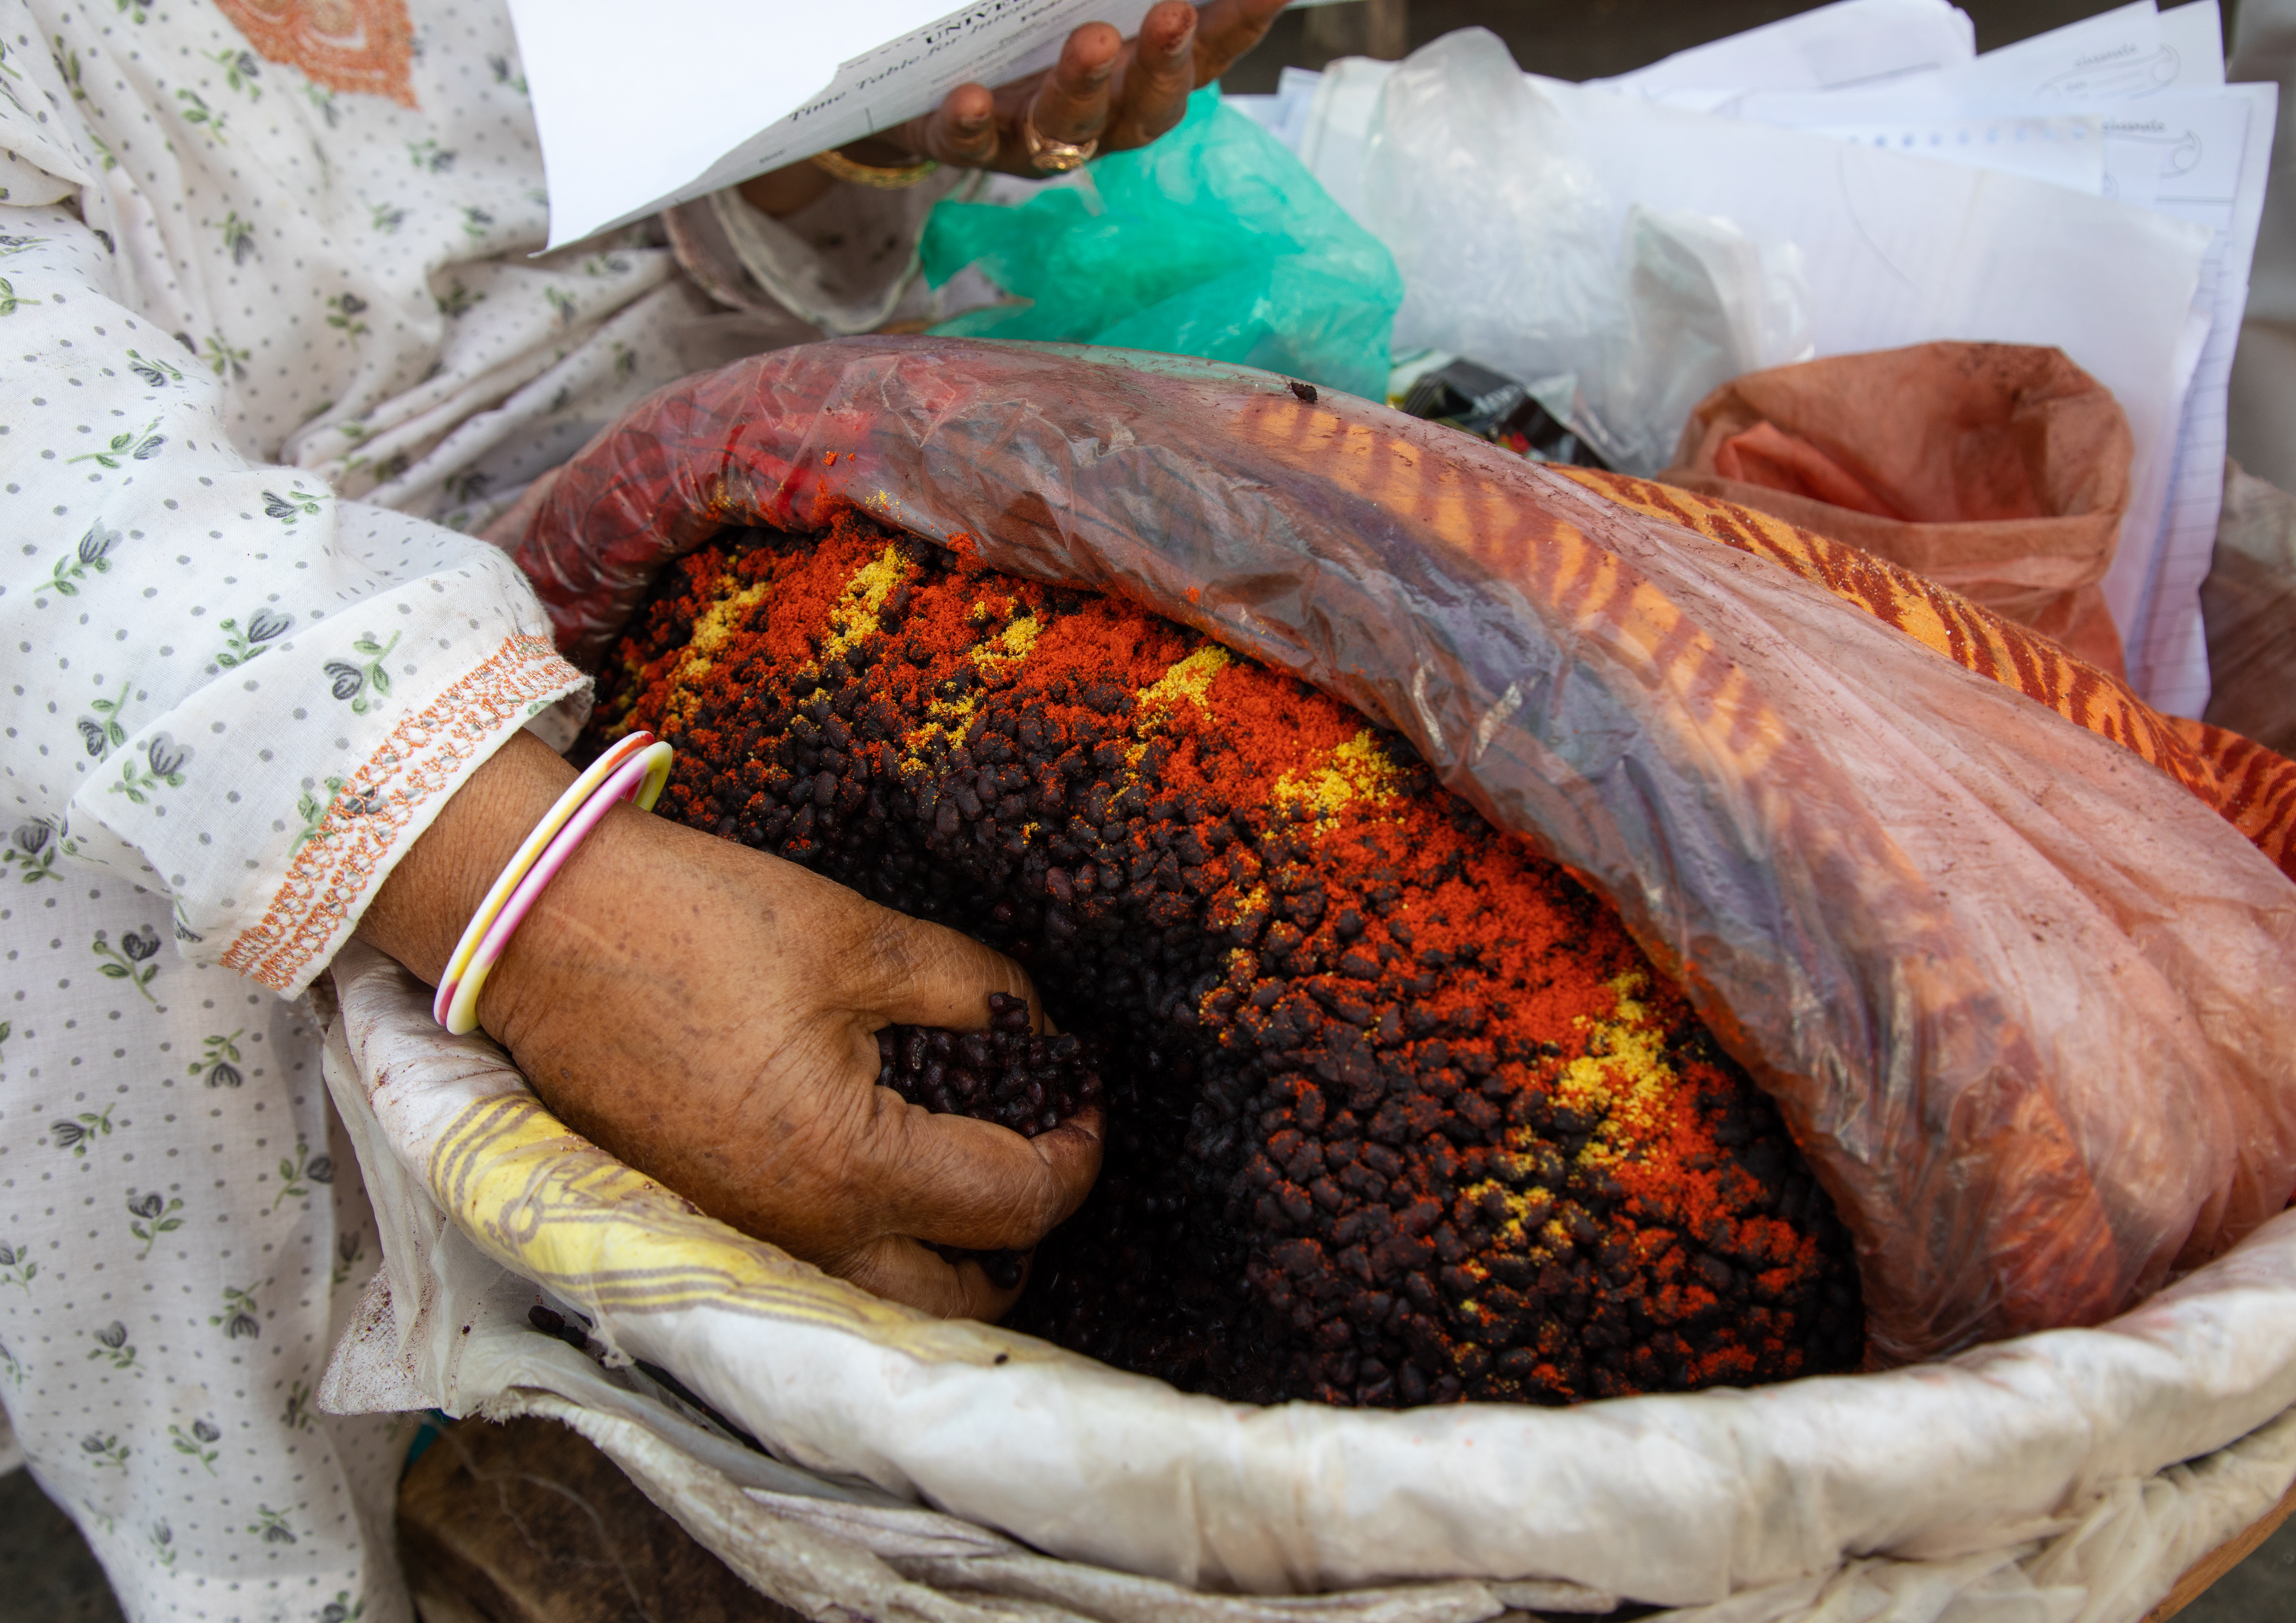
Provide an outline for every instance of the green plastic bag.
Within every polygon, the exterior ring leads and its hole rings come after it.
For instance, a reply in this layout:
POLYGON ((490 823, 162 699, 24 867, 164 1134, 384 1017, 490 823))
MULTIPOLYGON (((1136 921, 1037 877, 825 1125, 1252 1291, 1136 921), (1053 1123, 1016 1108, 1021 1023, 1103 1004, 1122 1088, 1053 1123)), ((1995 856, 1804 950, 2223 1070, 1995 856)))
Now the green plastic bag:
POLYGON ((941 202, 931 214, 921 249, 925 276, 936 287, 975 262, 1006 291, 1031 302, 969 311, 932 329, 935 334, 1086 342, 1246 364, 1381 401, 1390 369, 1390 335, 1404 288, 1389 250, 1335 204, 1295 156, 1250 120, 1221 105, 1215 85, 1194 94, 1182 124, 1150 145, 1094 161, 1088 186, 1050 188, 1020 207, 941 202))

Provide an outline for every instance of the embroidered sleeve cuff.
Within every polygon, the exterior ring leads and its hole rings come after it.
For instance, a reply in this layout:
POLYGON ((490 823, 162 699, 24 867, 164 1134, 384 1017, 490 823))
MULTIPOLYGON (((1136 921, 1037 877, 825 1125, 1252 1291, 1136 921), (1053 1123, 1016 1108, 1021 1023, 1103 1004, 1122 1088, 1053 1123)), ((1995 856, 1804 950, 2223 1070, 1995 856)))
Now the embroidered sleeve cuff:
MULTIPOLYGON (((450 562, 262 643, 127 738, 74 795, 65 854, 132 873, 173 895, 177 942, 193 962, 220 964, 286 995, 299 990, 346 941, 382 880, 463 783, 501 742, 556 701, 586 687, 586 678, 555 652, 538 607, 512 563, 492 549, 463 542, 470 550, 450 562)), ((382 528, 420 524, 396 514, 374 514, 382 528)))
POLYGON ((586 684, 586 677, 558 655, 547 637, 514 633, 488 659, 423 707, 399 718, 381 743, 326 799, 307 791, 300 809, 316 814, 295 832, 292 855, 261 916, 234 933, 215 961, 287 995, 299 990, 348 940, 375 888, 480 763, 532 717, 586 684))

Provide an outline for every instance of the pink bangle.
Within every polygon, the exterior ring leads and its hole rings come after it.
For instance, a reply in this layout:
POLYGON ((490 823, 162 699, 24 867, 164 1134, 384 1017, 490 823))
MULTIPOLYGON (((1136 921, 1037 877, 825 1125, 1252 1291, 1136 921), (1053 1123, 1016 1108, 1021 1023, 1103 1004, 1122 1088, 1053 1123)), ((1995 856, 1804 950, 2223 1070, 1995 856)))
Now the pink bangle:
POLYGON ((608 748, 563 792, 525 838, 476 908, 443 969, 434 1002, 434 1017, 442 1026, 447 1023, 455 988, 490 925, 521 879, 582 804, 627 760, 654 742, 652 734, 638 729, 608 748))
POLYGON ((477 1029, 476 1005, 488 977, 531 907, 585 839, 614 805, 634 799, 641 810, 651 810, 665 784, 675 751, 640 732, 624 739, 580 777, 540 823, 497 881, 465 930, 434 997, 434 1018, 454 1036, 477 1029))

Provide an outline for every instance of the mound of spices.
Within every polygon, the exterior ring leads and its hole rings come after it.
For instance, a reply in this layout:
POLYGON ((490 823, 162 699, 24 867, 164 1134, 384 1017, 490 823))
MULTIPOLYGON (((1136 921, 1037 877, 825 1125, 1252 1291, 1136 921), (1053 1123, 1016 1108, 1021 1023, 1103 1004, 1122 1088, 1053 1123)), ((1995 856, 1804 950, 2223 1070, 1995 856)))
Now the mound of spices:
MULTIPOLYGON (((1439 786, 1406 743, 1329 697, 1124 602, 1020 580, 849 512, 819 536, 732 531, 667 571, 604 679, 592 745, 643 725, 679 748, 661 813, 811 867, 894 908, 963 930, 1023 963, 1058 1025, 1098 1044, 1109 1153, 1092 1199, 1042 1246, 1013 1325, 1123 1367, 1231 1399, 1398 1406, 1464 1398, 1551 1403, 1850 1369, 1863 1354, 1863 1319, 1848 1240, 1768 1100, 1718 1046, 1602 901, 1439 786)), ((1074 1054, 1037 1048, 1004 1009, 973 1037, 898 1030, 881 1041, 888 1083, 917 1102, 1039 1128, 1090 1097, 1074 1054)))

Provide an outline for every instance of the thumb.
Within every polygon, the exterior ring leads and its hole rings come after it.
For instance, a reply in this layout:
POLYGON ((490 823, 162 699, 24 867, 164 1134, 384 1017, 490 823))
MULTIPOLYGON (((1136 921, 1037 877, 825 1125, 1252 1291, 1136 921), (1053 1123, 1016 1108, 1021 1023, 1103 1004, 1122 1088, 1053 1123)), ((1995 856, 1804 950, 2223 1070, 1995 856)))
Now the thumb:
POLYGON ((1029 1250, 1081 1205, 1097 1176, 1103 1155, 1103 1115, 1096 1105, 1035 1138, 970 1117, 934 1112, 882 1094, 884 1102, 852 1150, 855 1171, 873 1193, 882 1230, 939 1245, 980 1250, 1029 1250))

